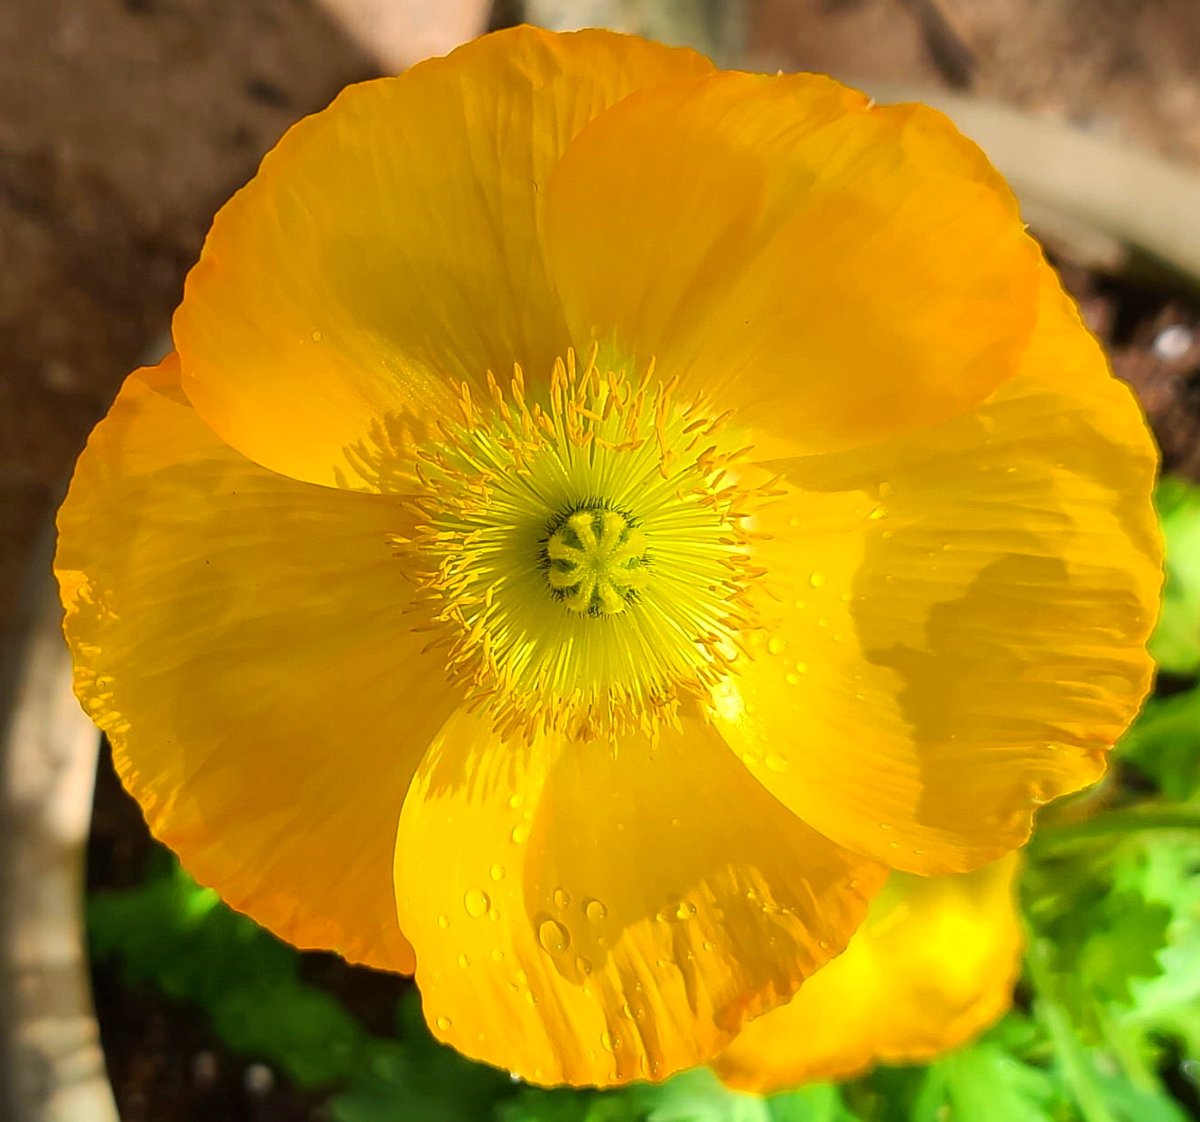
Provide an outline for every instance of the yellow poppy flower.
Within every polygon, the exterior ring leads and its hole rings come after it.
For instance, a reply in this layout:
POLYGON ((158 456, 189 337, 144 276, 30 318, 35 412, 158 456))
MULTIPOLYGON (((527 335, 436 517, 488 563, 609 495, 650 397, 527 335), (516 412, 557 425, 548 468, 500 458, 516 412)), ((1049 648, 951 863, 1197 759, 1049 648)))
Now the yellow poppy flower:
POLYGON ((963 1045, 995 1021, 1010 1005, 1024 944, 1014 891, 1018 860, 1012 855, 972 873, 925 878, 895 872, 888 880, 844 953, 813 976, 789 1003, 753 1021, 712 1065, 723 1081, 734 1088, 765 1093, 815 1080, 847 1078, 880 1061, 917 1063, 963 1045))
POLYGON ((709 1058, 844 947, 889 867, 927 874, 974 868, 1022 844, 1038 803, 1091 782, 1146 690, 1160 551, 1149 500, 1155 457, 1141 418, 1021 225, 1011 196, 979 152, 930 109, 879 106, 825 78, 718 73, 698 55, 598 31, 562 36, 522 29, 487 37, 397 77, 358 85, 291 130, 217 217, 173 323, 176 355, 131 376, 82 457, 60 519, 59 571, 82 703, 112 740, 117 768, 156 832, 197 878, 286 939, 415 976, 434 1032, 463 1051, 536 1081, 604 1084, 666 1074, 709 1058))

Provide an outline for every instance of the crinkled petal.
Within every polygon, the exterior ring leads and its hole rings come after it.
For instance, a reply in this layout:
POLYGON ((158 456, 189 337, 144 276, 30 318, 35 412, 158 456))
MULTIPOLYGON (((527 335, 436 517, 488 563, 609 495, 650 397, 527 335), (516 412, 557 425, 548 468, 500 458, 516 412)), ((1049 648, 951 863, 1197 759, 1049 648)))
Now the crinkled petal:
POLYGON ((412 951, 396 922, 391 869, 396 825, 405 790, 423 751, 455 702, 435 660, 420 653, 427 636, 413 632, 412 587, 399 569, 386 535, 406 527, 392 500, 304 484, 265 471, 218 441, 196 416, 178 387, 178 366, 172 356, 159 368, 133 373, 81 458, 60 516, 57 560, 80 701, 111 741, 118 773, 142 807, 153 833, 178 852, 191 874, 278 934, 303 947, 327 948, 381 968, 411 971, 412 951))
POLYGON ((785 496, 764 510, 757 528, 767 536, 755 558, 764 568, 763 627, 740 671, 715 697, 715 718, 728 741, 777 797, 828 838, 899 868, 920 873, 963 871, 997 858, 1026 839, 1037 805, 1094 781, 1103 771, 1106 752, 1134 716, 1148 688, 1152 666, 1143 646, 1154 621, 1161 578, 1161 545, 1150 501, 1157 454, 1130 391, 1110 376, 1102 354, 1047 266, 1043 275, 1041 319, 1019 375, 974 412, 932 430, 848 454, 817 456, 774 465, 786 473, 785 496))
POLYGON ((598 340, 603 355, 638 370, 653 357, 662 376, 733 409, 764 457, 853 446, 944 420, 974 406, 1014 373, 1036 311, 1037 249, 1025 233, 1011 194, 977 148, 934 111, 917 105, 880 107, 826 77, 722 73, 641 91, 598 117, 572 142, 550 178, 546 222, 548 255, 576 347, 598 340))
POLYGON ((402 925, 414 942, 426 1016, 437 1035, 465 1053, 541 1083, 603 1084, 658 1077, 710 1058, 747 1020, 786 999, 809 974, 844 946, 881 879, 881 866, 852 857, 799 822, 750 777, 710 728, 697 721, 664 733, 656 747, 633 735, 619 743, 536 740, 531 746, 499 742, 482 718, 459 714, 447 724, 423 762, 404 804, 397 841, 397 897, 402 925))
POLYGON ((764 1093, 814 1080, 843 1079, 877 1062, 914 1062, 926 1060, 964 1044, 997 1019, 1009 1007, 1019 967, 1023 940, 1013 889, 1018 857, 1012 856, 969 874, 931 878, 894 874, 872 904, 870 914, 844 953, 807 981, 791 1002, 752 1022, 712 1065, 722 1079, 732 1087, 764 1093))
POLYGON ((300 479, 371 490, 378 482, 358 469, 355 452, 426 430, 425 411, 450 409, 449 378, 482 385, 488 369, 506 379, 515 361, 545 377, 569 340, 545 267, 539 231, 539 196, 551 168, 576 131, 605 107, 641 86, 712 69, 700 56, 597 30, 563 36, 522 28, 481 38, 442 58, 423 62, 401 76, 352 86, 327 109, 295 125, 265 159, 256 177, 218 213, 173 324, 187 393, 202 417, 223 439, 260 464, 300 479))

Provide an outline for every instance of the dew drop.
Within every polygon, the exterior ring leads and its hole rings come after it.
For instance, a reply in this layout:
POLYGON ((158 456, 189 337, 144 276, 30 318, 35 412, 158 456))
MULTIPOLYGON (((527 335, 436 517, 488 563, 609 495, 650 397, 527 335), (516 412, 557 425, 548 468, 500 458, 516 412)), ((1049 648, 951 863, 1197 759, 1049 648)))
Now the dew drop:
POLYGON ((800 683, 800 678, 798 674, 789 671, 785 675, 785 683, 792 686, 796 686, 800 683))
POLYGON ((594 922, 601 922, 607 915, 607 909, 605 905, 597 899, 588 899, 584 905, 584 910, 587 920, 594 922))
POLYGON ((576 968, 579 973, 586 976, 591 973, 593 968, 591 962, 586 957, 580 956, 575 959, 576 968))
POLYGON ((875 506, 869 513, 867 517, 870 520, 876 521, 886 517, 887 513, 886 507, 882 506, 875 506))
POLYGON ((561 911, 566 909, 569 905, 571 901, 571 895, 562 888, 556 888, 553 893, 553 901, 556 908, 561 911))
POLYGON ((772 636, 767 643, 767 650, 772 655, 778 655, 782 653, 786 646, 785 640, 776 636, 772 636))
POLYGON ((449 1030, 452 1026, 452 1022, 450 1018, 443 1016, 441 1016, 436 1019, 436 1024, 439 1029, 443 1031, 449 1030))
POLYGON ((509 807, 513 809, 519 808, 522 804, 524 800, 522 795, 518 793, 515 793, 509 797, 508 803, 509 807))
POLYGON ((311 338, 314 343, 321 343, 323 336, 321 330, 313 330, 311 334, 311 338))
POLYGON ((486 915, 490 907, 490 899, 484 891, 478 888, 472 888, 465 893, 464 900, 464 906, 467 914, 473 918, 481 918, 486 915))
POLYGON ((779 773, 785 772, 789 767, 789 761, 783 756, 776 754, 770 754, 765 757, 764 763, 767 769, 774 772, 779 773))
POLYGON ((444 914, 440 914, 437 919, 437 922, 440 928, 444 929, 448 928, 450 924, 450 920, 448 916, 444 914))
POLYGON ((502 880, 506 873, 505 867, 501 864, 497 863, 491 866, 490 873, 491 880, 498 882, 502 880))
POLYGON ((470 963, 469 957, 465 954, 460 954, 457 960, 460 967, 465 968, 469 967, 470 963))
POLYGON ((813 571, 809 577, 809 585, 815 589, 823 587, 826 582, 826 578, 824 574, 818 571, 813 571))
POLYGON ((494 962, 501 962, 504 957, 504 952, 499 948, 493 948, 489 955, 494 962))
POLYGON ((890 496, 894 493, 894 488, 891 483, 884 481, 879 483, 878 490, 879 496, 882 498, 886 498, 890 496))
POLYGON ((511 831, 511 839, 514 844, 522 844, 527 841, 530 835, 530 829, 528 825, 522 822, 517 824, 511 831))
POLYGON ((566 950, 570 943, 570 936, 566 927, 552 918, 546 918, 538 926, 538 939, 541 946, 551 954, 559 954, 566 950))
POLYGON ((600 1038, 600 1042, 603 1049, 611 1053, 615 1052, 618 1046, 618 1042, 613 1038, 611 1034, 606 1031, 601 1034, 600 1038))

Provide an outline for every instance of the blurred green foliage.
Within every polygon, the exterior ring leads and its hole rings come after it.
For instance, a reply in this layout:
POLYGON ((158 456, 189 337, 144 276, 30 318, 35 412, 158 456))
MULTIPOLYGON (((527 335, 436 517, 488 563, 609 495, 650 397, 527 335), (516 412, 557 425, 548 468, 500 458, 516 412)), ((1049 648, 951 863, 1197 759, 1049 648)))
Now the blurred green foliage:
POLYGON ((145 883, 133 889, 96 894, 89 908, 94 955, 117 963, 129 985, 146 984, 206 1012, 216 1033, 233 1051, 265 1061, 302 1088, 327 1090, 334 1122, 812 1122, 1184 1122, 1200 1115, 1195 1073, 1200 1069, 1200 686, 1193 680, 1200 669, 1200 489, 1165 479, 1158 498, 1169 557, 1165 604, 1153 651, 1182 691, 1152 699, 1124 741, 1107 786, 1049 813, 1030 848, 1021 891, 1029 941, 1024 977, 1013 1010, 977 1043, 925 1066, 884 1067, 840 1087, 819 1085, 762 1098, 728 1091, 704 1068, 662 1082, 605 1092, 531 1088, 436 1043, 425 1029, 413 990, 400 1004, 393 1036, 375 1036, 331 995, 301 979, 298 955, 190 880, 167 855, 160 853, 145 883))

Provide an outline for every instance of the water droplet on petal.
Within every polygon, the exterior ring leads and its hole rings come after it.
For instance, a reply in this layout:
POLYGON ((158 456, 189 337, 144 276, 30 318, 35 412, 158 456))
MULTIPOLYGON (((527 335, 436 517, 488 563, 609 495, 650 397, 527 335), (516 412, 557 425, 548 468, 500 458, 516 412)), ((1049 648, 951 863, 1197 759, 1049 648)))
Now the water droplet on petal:
POLYGON ((784 757, 778 754, 770 754, 765 757, 764 763, 767 769, 779 773, 786 771, 790 765, 788 760, 784 757))
POLYGON ((814 589, 822 587, 826 582, 826 577, 820 571, 813 571, 809 577, 809 583, 814 589))
POLYGON ((593 968, 591 963, 586 957, 580 956, 576 958, 575 965, 579 973, 586 976, 591 973, 593 968))
POLYGON ((517 824, 511 831, 511 839, 514 844, 522 844, 527 841, 530 835, 530 829, 528 825, 522 822, 517 824))
POLYGON ((321 330, 313 330, 311 334, 311 338, 314 343, 320 343, 323 337, 321 330))
POLYGON ((498 863, 491 865, 490 874, 492 880, 498 882, 502 880, 506 873, 505 867, 501 864, 498 863))
POLYGON ((444 929, 448 928, 450 924, 450 918, 446 915, 442 914, 437 917, 437 922, 440 928, 444 929))
POLYGON ((559 954, 566 950, 570 943, 570 934, 565 926, 552 918, 546 918, 539 925, 537 931, 539 943, 548 953, 559 954))
POLYGON ((443 1031, 449 1030, 452 1026, 452 1022, 449 1017, 441 1016, 436 1019, 436 1026, 443 1031))
POLYGON ((879 483, 878 490, 879 496, 882 498, 886 498, 890 496, 894 493, 894 488, 891 483, 884 481, 879 483))
POLYGON ((593 922, 600 922, 607 916, 607 909, 605 905, 597 899, 590 899, 585 902, 584 909, 587 919, 593 922))
POLYGON ((783 639, 773 635, 767 642, 767 649, 770 654, 775 655, 781 654, 786 647, 786 643, 783 639))
POLYGON ((460 954, 457 961, 460 967, 465 968, 469 967, 470 963, 469 957, 465 954, 460 954))
POLYGON ((561 888, 556 888, 553 894, 553 900, 555 907, 561 911, 565 909, 569 906, 571 899, 570 894, 561 888))
POLYGON ((464 906, 467 914, 473 918, 481 918, 487 914, 490 906, 490 898, 482 889, 472 888, 465 893, 464 900, 464 906))

